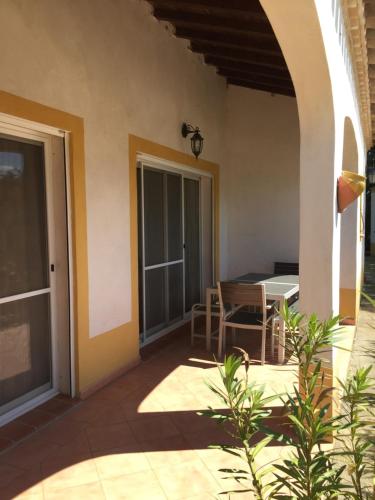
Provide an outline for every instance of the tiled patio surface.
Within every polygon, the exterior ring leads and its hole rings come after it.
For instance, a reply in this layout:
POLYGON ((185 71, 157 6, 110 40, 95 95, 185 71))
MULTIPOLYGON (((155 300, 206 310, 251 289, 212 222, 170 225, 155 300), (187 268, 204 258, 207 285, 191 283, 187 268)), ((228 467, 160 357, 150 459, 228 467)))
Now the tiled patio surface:
MULTIPOLYGON (((212 356, 201 347, 191 348, 186 333, 152 353, 139 366, 74 407, 56 420, 52 421, 12 448, 0 454, 0 500, 17 497, 35 499, 91 499, 198 499, 215 498, 219 492, 233 488, 233 482, 224 480, 219 468, 237 466, 236 459, 218 450, 206 449, 209 444, 230 441, 223 429, 205 417, 196 416, 196 411, 210 405, 220 409, 220 403, 206 386, 204 380, 218 380, 218 373, 212 356)), ((254 363, 250 369, 250 376, 264 385, 268 394, 290 389, 294 380, 296 367, 292 364, 277 366, 269 361, 263 366, 254 363)), ((251 355, 259 357, 257 335, 248 346, 251 355)), ((268 449, 265 459, 277 458, 282 450, 276 446, 268 449)))

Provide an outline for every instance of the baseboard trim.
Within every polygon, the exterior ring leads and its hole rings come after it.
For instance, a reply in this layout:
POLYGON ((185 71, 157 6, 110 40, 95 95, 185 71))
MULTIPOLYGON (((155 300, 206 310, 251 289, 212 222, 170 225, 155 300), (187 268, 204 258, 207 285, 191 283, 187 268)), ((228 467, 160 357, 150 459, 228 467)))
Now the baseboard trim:
POLYGON ((85 400, 96 392, 104 387, 121 376, 138 366, 141 362, 141 358, 139 356, 136 360, 116 370, 110 374, 91 385, 84 390, 80 392, 79 397, 81 400, 85 400))
POLYGON ((356 320, 351 318, 345 318, 340 321, 340 325, 356 326, 356 320))

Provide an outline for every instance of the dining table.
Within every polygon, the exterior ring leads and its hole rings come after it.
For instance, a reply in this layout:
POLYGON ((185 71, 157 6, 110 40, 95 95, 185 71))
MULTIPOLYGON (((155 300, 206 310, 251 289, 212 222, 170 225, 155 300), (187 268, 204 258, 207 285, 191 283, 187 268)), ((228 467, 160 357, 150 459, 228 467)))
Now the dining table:
MULTIPOLYGON (((240 283, 265 284, 265 289, 266 299, 270 301, 278 302, 278 309, 283 310, 284 302, 299 293, 299 275, 281 275, 262 273, 253 273, 251 272, 227 281, 240 283)), ((217 286, 211 286, 206 289, 206 344, 207 350, 211 350, 211 340, 212 336, 211 325, 211 313, 212 297, 217 296, 218 292, 217 286)), ((278 353, 278 363, 282 365, 285 361, 285 323, 282 315, 279 315, 279 330, 278 353)))

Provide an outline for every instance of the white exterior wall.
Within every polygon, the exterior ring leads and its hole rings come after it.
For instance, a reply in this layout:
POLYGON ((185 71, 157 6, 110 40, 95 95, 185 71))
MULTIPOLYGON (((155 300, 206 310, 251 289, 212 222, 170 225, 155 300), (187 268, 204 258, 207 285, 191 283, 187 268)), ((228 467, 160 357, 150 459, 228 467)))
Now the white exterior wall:
POLYGON ((129 218, 128 133, 131 133, 182 151, 190 152, 190 141, 182 138, 180 132, 181 123, 185 120, 200 126, 205 140, 203 157, 220 163, 222 159, 222 132, 226 89, 224 79, 216 75, 214 69, 203 65, 200 57, 188 51, 186 42, 176 39, 158 22, 152 17, 149 4, 138 0, 31 0, 1 0, 0 5, 0 17, 3 21, 0 33, 0 89, 85 118, 85 139, 88 228, 90 335, 95 336, 128 322, 131 315, 129 218))
POLYGON ((227 89, 224 79, 216 75, 215 68, 203 65, 201 57, 187 50, 187 42, 174 38, 166 26, 152 18, 150 5, 140 0, 32 0, 1 0, 0 5, 0 19, 7 19, 0 31, 0 89, 82 117, 85 128, 85 151, 88 226, 90 337, 96 336, 128 322, 131 314, 129 218, 128 133, 133 134, 176 149, 190 153, 190 142, 180 136, 181 123, 185 120, 200 127, 205 140, 202 158, 219 163, 222 177, 221 265, 224 275, 233 275, 252 270, 271 271, 274 259, 298 261, 298 178, 299 144, 298 119, 295 99, 231 86, 227 89), (225 139, 230 147, 224 151, 225 139))
POLYGON ((296 99, 289 97, 233 86, 229 86, 226 110, 225 153, 225 167, 221 175, 222 232, 221 237, 222 277, 229 278, 252 271, 273 272, 274 261, 299 262, 299 125, 296 99))

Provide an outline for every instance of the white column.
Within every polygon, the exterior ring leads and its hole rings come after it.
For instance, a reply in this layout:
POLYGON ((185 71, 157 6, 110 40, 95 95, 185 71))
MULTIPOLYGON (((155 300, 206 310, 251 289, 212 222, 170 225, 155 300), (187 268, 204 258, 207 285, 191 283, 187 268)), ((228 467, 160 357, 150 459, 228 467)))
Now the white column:
POLYGON ((339 311, 340 218, 336 211, 336 185, 338 170, 335 148, 336 138, 333 91, 317 5, 313 0, 276 2, 272 0, 260 0, 274 29, 290 71, 296 92, 300 123, 300 253, 299 257, 300 269, 300 311, 310 314, 315 312, 322 320, 339 311), (304 29, 291 29, 291 26, 300 27, 304 29))

